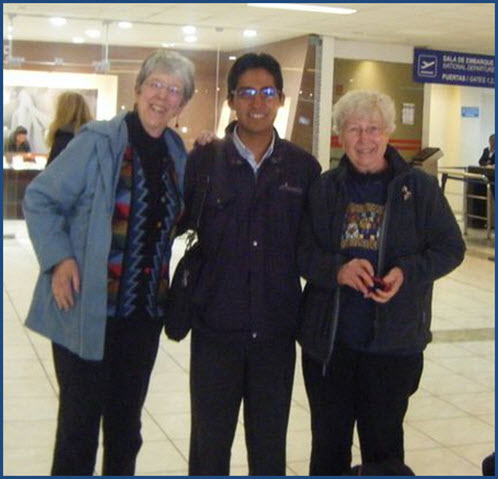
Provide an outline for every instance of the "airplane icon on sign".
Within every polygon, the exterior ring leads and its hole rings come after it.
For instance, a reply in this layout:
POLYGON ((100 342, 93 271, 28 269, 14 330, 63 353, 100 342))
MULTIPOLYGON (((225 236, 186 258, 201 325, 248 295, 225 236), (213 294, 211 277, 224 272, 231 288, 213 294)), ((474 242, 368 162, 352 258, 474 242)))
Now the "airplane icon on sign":
POLYGON ((435 78, 437 75, 437 56, 428 54, 422 54, 418 57, 417 72, 420 77, 431 78, 435 78))

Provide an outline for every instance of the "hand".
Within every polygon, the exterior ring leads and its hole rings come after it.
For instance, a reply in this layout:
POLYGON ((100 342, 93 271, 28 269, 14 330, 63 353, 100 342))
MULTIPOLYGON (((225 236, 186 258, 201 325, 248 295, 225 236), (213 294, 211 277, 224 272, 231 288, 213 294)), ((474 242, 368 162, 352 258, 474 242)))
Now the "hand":
POLYGON ((374 275, 374 270, 372 265, 368 260, 355 258, 342 266, 339 270, 337 276, 337 281, 339 285, 346 285, 362 293, 366 298, 369 293, 369 287, 373 286, 372 276, 374 275))
POLYGON ((195 141, 196 144, 199 145, 203 146, 208 144, 212 142, 213 140, 217 138, 216 134, 213 132, 209 130, 203 130, 199 135, 195 141))
POLYGON ((66 258, 55 266, 52 275, 52 290, 57 306, 62 310, 66 312, 74 306, 74 300, 73 291, 79 294, 80 288, 80 278, 77 263, 73 258, 66 258))
POLYGON ((394 267, 382 278, 387 286, 387 288, 383 290, 381 289, 376 289, 370 292, 365 296, 379 303, 386 303, 398 292, 404 281, 404 275, 402 270, 398 267, 394 267))

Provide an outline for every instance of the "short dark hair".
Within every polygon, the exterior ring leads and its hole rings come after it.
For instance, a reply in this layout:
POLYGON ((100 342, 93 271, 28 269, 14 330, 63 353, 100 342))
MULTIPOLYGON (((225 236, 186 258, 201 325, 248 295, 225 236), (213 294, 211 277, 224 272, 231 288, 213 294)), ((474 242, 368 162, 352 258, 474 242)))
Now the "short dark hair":
POLYGON ((228 97, 230 100, 233 96, 233 92, 236 88, 240 76, 248 70, 260 68, 267 70, 274 78, 276 88, 277 88, 281 94, 283 87, 283 79, 280 65, 274 57, 268 54, 262 53, 247 53, 237 59, 230 69, 227 80, 228 86, 228 97))
POLYGON ((14 131, 14 137, 15 137, 20 134, 28 134, 28 132, 26 128, 20 125, 19 127, 18 125, 14 131))

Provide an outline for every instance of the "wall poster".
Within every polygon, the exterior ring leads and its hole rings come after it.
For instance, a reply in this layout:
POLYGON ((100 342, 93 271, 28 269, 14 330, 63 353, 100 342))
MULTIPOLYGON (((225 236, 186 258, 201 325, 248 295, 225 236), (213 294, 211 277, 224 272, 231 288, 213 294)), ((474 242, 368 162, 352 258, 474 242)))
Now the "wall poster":
POLYGON ((76 91, 82 94, 87 101, 93 116, 97 119, 111 119, 116 113, 117 91, 117 77, 113 75, 26 71, 18 70, 3 70, 3 135, 4 141, 17 126, 24 126, 28 131, 28 138, 32 152, 44 154, 48 150, 45 141, 47 131, 55 113, 56 100, 59 94, 68 90, 76 91))
MULTIPOLYGON (((28 132, 28 139, 32 152, 46 154, 48 150, 45 140, 49 126, 54 117, 57 97, 68 89, 62 88, 19 86, 3 86, 3 128, 4 142, 17 126, 24 126, 28 132)), ((97 89, 73 89, 84 96, 94 119, 96 115, 97 89)))

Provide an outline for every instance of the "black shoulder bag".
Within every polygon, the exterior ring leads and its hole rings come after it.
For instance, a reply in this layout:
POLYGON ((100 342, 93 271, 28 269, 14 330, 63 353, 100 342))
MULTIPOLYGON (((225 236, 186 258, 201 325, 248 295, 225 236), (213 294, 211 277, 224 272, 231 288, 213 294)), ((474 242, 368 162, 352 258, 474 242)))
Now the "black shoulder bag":
POLYGON ((190 230, 187 234, 185 254, 180 260, 176 267, 168 292, 165 305, 164 324, 165 333, 169 339, 179 341, 185 338, 191 329, 196 307, 193 301, 194 290, 201 272, 203 261, 203 257, 197 234, 200 225, 210 180, 210 176, 214 161, 220 161, 223 143, 217 142, 213 145, 214 153, 206 158, 200 165, 200 171, 197 175, 194 197, 192 205, 193 215, 195 222, 195 230, 190 230), (198 179, 204 176, 204 184, 199 184, 198 179))

